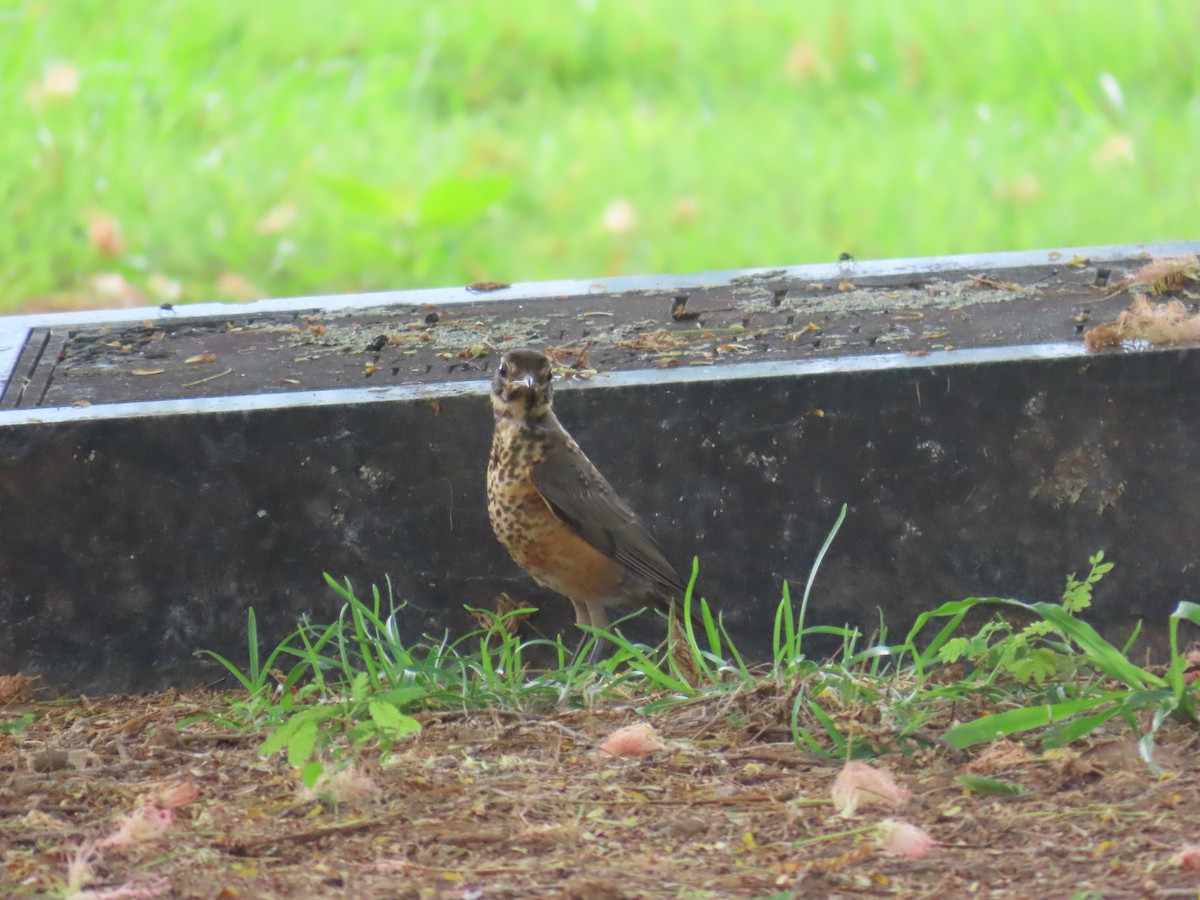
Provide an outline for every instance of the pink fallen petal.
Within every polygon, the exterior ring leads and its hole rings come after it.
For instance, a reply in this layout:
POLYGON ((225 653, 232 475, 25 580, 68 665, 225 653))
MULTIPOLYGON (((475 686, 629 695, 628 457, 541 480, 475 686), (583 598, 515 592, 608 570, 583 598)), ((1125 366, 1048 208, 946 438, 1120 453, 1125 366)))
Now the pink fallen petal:
POLYGON ((305 788, 301 794, 310 799, 322 796, 331 796, 336 802, 352 805, 366 801, 380 791, 379 785, 364 768, 356 765, 351 765, 334 773, 323 772, 311 789, 305 788))
POLYGON ((83 843, 67 857, 67 879, 65 891, 69 896, 75 896, 93 876, 95 867, 100 858, 100 854, 95 842, 89 841, 83 843))
POLYGON ((1200 844, 1184 844, 1172 859, 1173 863, 1183 868, 1193 870, 1200 869, 1200 844))
POLYGON ((638 225, 638 214, 632 203, 623 198, 616 198, 605 208, 602 218, 604 228, 612 234, 621 235, 631 233, 638 225))
POLYGON ((121 849, 155 840, 162 836, 174 822, 174 813, 168 809, 164 809, 151 805, 144 805, 117 819, 117 829, 111 834, 97 843, 97 849, 121 849))
POLYGON ((89 214, 87 226, 89 241, 93 248, 102 254, 111 257, 120 257, 124 252, 125 248, 120 221, 112 215, 93 209, 89 214))
POLYGON ((918 826, 889 819, 879 824, 878 846, 885 853, 906 858, 919 858, 924 856, 936 845, 936 841, 918 826))
POLYGON ((255 229, 256 233, 262 235, 275 234, 286 230, 295 222, 298 216, 299 210, 295 204, 285 202, 270 209, 258 222, 255 229))
POLYGON ((161 787, 152 794, 151 804, 165 809, 172 809, 187 805, 199 798, 199 792, 193 780, 187 781, 161 787))
POLYGON ((911 792, 897 784, 889 773, 858 761, 848 761, 835 780, 831 793, 834 805, 842 816, 848 817, 853 816, 859 807, 874 804, 889 806, 896 808, 903 806, 912 796, 911 792))
POLYGON ((369 872, 380 874, 391 874, 404 873, 411 870, 412 863, 404 859, 389 858, 389 859, 380 860, 366 865, 365 870, 369 872))
POLYGON ((599 748, 601 753, 619 757, 641 757, 666 749, 666 745, 659 739, 651 726, 644 723, 637 723, 617 729, 608 736, 599 748))
POLYGON ((338 801, 352 804, 368 800, 380 790, 379 785, 369 773, 361 767, 353 765, 336 773, 333 779, 332 794, 338 801))

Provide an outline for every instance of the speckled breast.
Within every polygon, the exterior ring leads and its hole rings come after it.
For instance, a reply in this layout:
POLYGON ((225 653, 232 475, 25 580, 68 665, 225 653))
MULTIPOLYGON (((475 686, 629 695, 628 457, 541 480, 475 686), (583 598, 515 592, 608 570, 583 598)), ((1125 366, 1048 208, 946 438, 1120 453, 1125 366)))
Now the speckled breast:
POLYGON ((532 481, 532 469, 545 455, 548 439, 503 418, 497 422, 487 476, 488 512, 496 536, 517 564, 542 585, 576 600, 606 597, 618 584, 618 568, 556 516, 532 481))

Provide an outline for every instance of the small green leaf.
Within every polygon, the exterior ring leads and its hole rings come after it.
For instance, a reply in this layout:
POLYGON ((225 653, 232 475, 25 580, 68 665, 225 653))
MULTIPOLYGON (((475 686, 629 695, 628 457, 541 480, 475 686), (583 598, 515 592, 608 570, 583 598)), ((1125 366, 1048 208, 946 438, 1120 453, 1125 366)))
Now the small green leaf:
POLYGON ((1033 682, 1040 684, 1069 665, 1069 658, 1047 648, 1036 648, 1028 650, 1024 656, 1011 662, 1009 668, 1014 678, 1023 683, 1033 682))
POLYGON ((938 661, 948 664, 956 662, 961 658, 967 655, 972 649, 971 643, 966 637, 959 637, 947 640, 937 653, 937 657, 938 661))
POLYGON ((1186 619, 1195 625, 1200 626, 1200 604, 1188 601, 1180 601, 1175 610, 1171 613, 1171 617, 1177 619, 1186 619))
POLYGON ((364 670, 355 674, 350 687, 350 695, 356 700, 361 700, 366 698, 370 692, 370 676, 368 672, 364 670))
POLYGON ((1027 788, 1017 783, 1004 781, 977 775, 964 774, 955 777, 957 781, 976 793, 1000 796, 1020 796, 1027 793, 1027 788))
POLYGON ((23 730, 34 721, 34 713, 27 713, 14 720, 0 724, 0 734, 11 734, 19 732, 23 730))
POLYGON ((294 716, 281 724, 270 733, 259 747, 259 755, 266 757, 270 756, 282 749, 290 740, 301 720, 298 714, 294 716))
POLYGON ((395 191, 372 184, 350 176, 329 173, 323 174, 319 173, 314 176, 314 181, 330 190, 347 210, 370 215, 395 216, 404 205, 395 191))
POLYGON ((324 771, 324 767, 319 761, 313 760, 303 767, 301 771, 301 779, 303 784, 310 789, 314 788, 324 771))
POLYGON ((478 219, 492 206, 504 198, 511 189, 511 179, 500 176, 488 176, 476 179, 468 179, 457 177, 444 178, 430 185, 421 199, 418 210, 419 220, 423 225, 446 226, 465 224, 478 219))
POLYGON ((312 718, 305 717, 299 720, 298 724, 287 743, 288 763, 297 768, 308 761, 312 755, 315 746, 317 731, 317 722, 312 718))
POLYGON ((394 737, 415 732, 420 730, 420 723, 412 717, 402 713, 392 704, 379 700, 372 700, 369 705, 369 710, 372 721, 380 731, 389 736, 394 737))

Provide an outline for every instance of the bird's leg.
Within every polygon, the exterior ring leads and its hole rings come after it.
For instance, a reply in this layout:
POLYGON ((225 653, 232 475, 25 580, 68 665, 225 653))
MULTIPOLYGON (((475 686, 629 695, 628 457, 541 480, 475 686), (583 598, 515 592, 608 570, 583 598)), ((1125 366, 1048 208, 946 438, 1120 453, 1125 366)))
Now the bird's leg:
MULTIPOLYGON (((601 635, 596 635, 596 641, 588 658, 589 664, 594 665, 611 653, 615 646, 601 635)), ((608 619, 603 604, 596 603, 587 605, 591 626, 598 629, 608 629, 608 619)))
POLYGON ((598 637, 588 657, 588 664, 595 665, 610 654, 613 650, 613 645, 606 640, 598 637))
MULTIPOLYGON (((591 619, 589 608, 586 603, 576 601, 572 599, 571 601, 575 611, 577 626, 590 625, 591 619)), ((572 664, 579 660, 588 641, 595 636, 584 631, 572 659, 572 664)), ((596 643, 588 659, 589 663, 594 662, 595 648, 601 644, 597 637, 596 643)))

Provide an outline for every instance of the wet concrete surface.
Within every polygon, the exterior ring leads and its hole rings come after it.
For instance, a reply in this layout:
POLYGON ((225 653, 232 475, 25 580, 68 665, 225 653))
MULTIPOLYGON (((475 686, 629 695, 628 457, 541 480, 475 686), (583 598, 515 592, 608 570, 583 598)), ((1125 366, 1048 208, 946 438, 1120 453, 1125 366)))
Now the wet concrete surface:
POLYGON ((468 304, 419 302, 348 311, 315 307, 285 313, 189 318, 185 307, 150 319, 42 330, 27 353, 22 396, 7 391, 0 406, 43 407, 479 380, 487 376, 498 351, 513 346, 547 346, 568 374, 634 369, 732 365, 769 360, 799 360, 892 352, 919 354, 933 350, 1077 340, 1088 323, 1112 316, 1129 304, 1128 295, 1111 287, 1145 260, 1136 257, 1095 265, 1081 257, 990 272, 984 270, 884 276, 859 274, 853 261, 840 265, 831 279, 818 281, 770 271, 715 285, 677 289, 573 294, 508 301, 504 288, 468 304))
MULTIPOLYGON (((222 671, 193 653, 204 647, 244 661, 246 610, 254 606, 265 646, 284 638, 301 616, 331 622, 340 603, 320 577, 325 571, 365 589, 390 577, 409 637, 475 626, 463 605, 491 607, 499 591, 541 607, 528 634, 570 629, 570 605, 523 577, 491 536, 485 512, 483 476, 491 426, 483 368, 509 340, 555 346, 591 339, 586 358, 562 356, 565 378, 556 396, 560 419, 650 526, 678 567, 700 557, 700 592, 721 612, 746 656, 765 660, 783 578, 798 597, 815 555, 844 502, 849 514, 816 582, 808 621, 876 630, 882 617, 895 640, 922 610, 972 594, 1056 600, 1069 573, 1087 571, 1087 556, 1102 548, 1117 567, 1098 587, 1091 621, 1119 641, 1144 617, 1148 646, 1161 649, 1167 615, 1179 599, 1197 599, 1200 487, 1194 460, 1200 438, 1199 355, 1187 347, 1088 355, 1079 347, 1081 316, 1101 317, 1130 299, 1099 296, 1095 270, 1060 265, 1022 276, 1038 294, 981 285, 930 295, 929 283, 965 284, 938 273, 914 287, 879 286, 915 301, 856 310, 839 305, 853 290, 820 293, 825 309, 784 308, 796 287, 774 304, 776 282, 751 298, 692 290, 686 307, 701 319, 673 321, 661 295, 542 301, 565 313, 562 334, 548 331, 549 314, 494 305, 438 310, 437 324, 420 320, 421 304, 354 317, 299 311, 253 322, 155 323, 144 345, 135 342, 141 322, 73 328, 69 346, 39 402, 62 406, 0 410, 0 670, 42 675, 49 686, 78 691, 142 690, 216 680, 222 671), (257 407, 243 399, 190 401, 183 381, 206 366, 225 368, 242 359, 284 362, 261 378, 297 377, 304 389, 257 407), (376 392, 356 391, 393 366, 430 383, 376 392), (721 350, 717 330, 749 315, 747 350, 721 350), (620 344, 660 331, 687 337, 683 345, 638 349, 620 344), (375 337, 439 331, 440 337, 364 350, 375 337), (127 373, 159 367, 179 381, 127 373), (186 362, 202 348, 215 362, 186 362), (458 355, 483 342, 487 355, 458 355)), ((225 390, 230 376, 192 386, 204 392, 225 390)), ((1020 280, 1011 269, 988 279, 1015 286, 1020 280)), ((651 619, 639 633, 653 639, 662 627, 651 619)))

